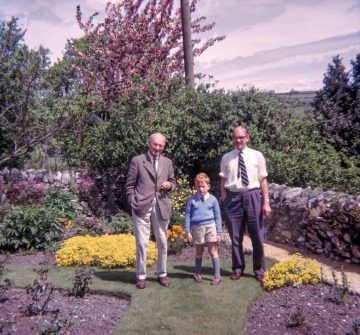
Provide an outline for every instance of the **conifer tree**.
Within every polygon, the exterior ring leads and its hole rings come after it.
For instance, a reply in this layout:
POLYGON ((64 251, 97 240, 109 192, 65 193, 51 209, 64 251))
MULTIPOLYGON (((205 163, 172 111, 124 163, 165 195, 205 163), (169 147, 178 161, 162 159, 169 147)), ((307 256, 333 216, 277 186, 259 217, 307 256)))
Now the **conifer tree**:
POLYGON ((313 102, 314 112, 314 117, 317 123, 317 127, 322 135, 329 140, 338 151, 344 149, 349 156, 356 156, 360 159, 360 152, 359 141, 360 135, 359 110, 359 91, 360 87, 359 82, 359 64, 360 56, 357 55, 356 61, 352 61, 352 71, 347 72, 339 56, 333 57, 333 63, 329 64, 327 72, 324 76, 323 82, 324 84, 323 88, 317 92, 313 102))

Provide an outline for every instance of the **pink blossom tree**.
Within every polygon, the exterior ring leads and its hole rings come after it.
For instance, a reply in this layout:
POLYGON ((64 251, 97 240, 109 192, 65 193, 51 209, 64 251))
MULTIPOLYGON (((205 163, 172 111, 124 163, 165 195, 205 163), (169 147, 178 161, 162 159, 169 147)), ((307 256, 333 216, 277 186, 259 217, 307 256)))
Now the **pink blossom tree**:
MULTIPOLYGON (((108 3, 106 10, 107 16, 103 22, 96 25, 92 22, 97 12, 84 23, 79 6, 77 10, 77 18, 80 28, 85 32, 86 50, 80 49, 73 42, 71 49, 81 60, 76 69, 80 76, 82 91, 102 97, 106 101, 114 101, 120 96, 127 96, 136 90, 147 96, 166 92, 173 79, 178 79, 184 82, 183 46, 180 8, 174 9, 174 0, 124 0, 114 4, 108 3)), ((225 36, 219 36, 202 42, 200 38, 192 40, 194 58, 202 54, 205 50, 216 42, 222 40, 225 36)), ((205 17, 191 19, 192 36, 211 30, 216 23, 201 24, 205 17)), ((193 13, 198 0, 192 0, 189 12, 193 13)))

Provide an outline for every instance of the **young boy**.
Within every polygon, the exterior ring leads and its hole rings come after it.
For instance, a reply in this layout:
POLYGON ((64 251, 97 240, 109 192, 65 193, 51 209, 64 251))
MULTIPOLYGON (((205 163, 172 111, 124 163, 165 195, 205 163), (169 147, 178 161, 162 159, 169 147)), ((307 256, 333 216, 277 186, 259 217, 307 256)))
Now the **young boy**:
POLYGON ((204 243, 207 244, 208 251, 212 259, 214 270, 214 278, 210 284, 213 285, 218 285, 221 283, 220 270, 220 260, 218 255, 217 246, 219 244, 222 231, 222 223, 220 209, 218 201, 215 197, 208 192, 210 188, 210 178, 204 173, 199 173, 195 178, 195 186, 197 193, 191 196, 187 203, 185 217, 185 229, 189 241, 194 243, 195 247, 195 273, 194 280, 197 282, 202 282, 201 271, 202 261, 202 257, 204 249, 204 243))

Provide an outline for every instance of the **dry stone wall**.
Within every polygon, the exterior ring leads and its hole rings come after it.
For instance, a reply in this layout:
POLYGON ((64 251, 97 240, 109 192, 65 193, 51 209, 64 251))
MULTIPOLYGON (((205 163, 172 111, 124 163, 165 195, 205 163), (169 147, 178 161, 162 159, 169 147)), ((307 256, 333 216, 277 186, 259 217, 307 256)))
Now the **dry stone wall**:
MULTIPOLYGON (((270 184, 269 188, 272 211, 271 217, 266 221, 265 230, 265 240, 292 246, 302 250, 308 250, 315 253, 324 254, 331 258, 351 263, 360 264, 360 195, 351 195, 329 191, 325 192, 321 189, 312 189, 292 188, 284 185, 270 184)), ((93 176, 98 188, 101 211, 106 215, 113 214, 119 209, 126 210, 126 201, 124 192, 125 176, 113 174, 93 176)), ((68 189, 73 182, 78 183, 81 176, 85 175, 87 171, 65 171, 52 173, 45 170, 28 170, 20 172, 24 179, 31 179, 44 182, 49 186, 54 186, 68 189)), ((5 169, 0 172, 0 184, 6 184, 6 179, 13 172, 5 169)), ((218 187, 211 190, 218 196, 218 187)), ((0 203, 4 196, 0 191, 0 203)))
POLYGON ((315 253, 321 254, 325 254, 332 258, 350 263, 360 264, 360 195, 356 196, 329 191, 325 192, 321 189, 314 189, 291 188, 284 185, 270 184, 269 187, 272 211, 271 218, 267 220, 265 236, 266 240, 293 246, 301 250, 309 250, 315 253))

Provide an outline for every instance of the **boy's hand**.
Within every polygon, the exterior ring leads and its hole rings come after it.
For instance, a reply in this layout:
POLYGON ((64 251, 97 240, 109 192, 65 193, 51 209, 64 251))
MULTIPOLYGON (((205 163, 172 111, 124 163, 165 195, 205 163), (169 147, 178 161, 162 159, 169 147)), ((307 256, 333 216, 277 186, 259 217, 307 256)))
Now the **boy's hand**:
POLYGON ((217 244, 219 245, 221 240, 221 236, 217 235, 217 244))
POLYGON ((187 233, 187 237, 190 243, 192 243, 193 239, 192 234, 191 233, 187 233))

